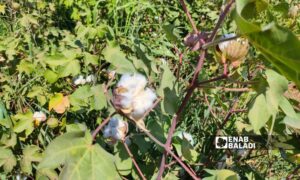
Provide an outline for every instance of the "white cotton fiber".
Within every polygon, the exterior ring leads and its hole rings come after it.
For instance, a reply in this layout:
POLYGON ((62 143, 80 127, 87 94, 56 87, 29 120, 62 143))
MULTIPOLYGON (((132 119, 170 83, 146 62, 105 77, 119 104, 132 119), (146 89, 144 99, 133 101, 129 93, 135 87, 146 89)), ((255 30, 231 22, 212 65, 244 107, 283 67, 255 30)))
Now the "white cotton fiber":
POLYGON ((103 134, 104 138, 106 138, 111 137, 112 133, 111 132, 111 128, 108 124, 104 129, 103 134))
POLYGON ((78 76, 74 81, 75 86, 76 85, 80 85, 81 84, 82 85, 86 83, 86 81, 81 74, 80 76, 78 76))
POLYGON ((133 101, 133 111, 131 115, 135 120, 137 120, 143 117, 146 111, 148 111, 152 106, 154 102, 157 98, 157 97, 154 91, 149 88, 146 88, 145 91, 140 92, 135 98, 133 101))
MULTIPOLYGON (((126 89, 127 91, 127 93, 129 93, 134 96, 144 89, 147 83, 146 77, 140 74, 123 74, 121 78, 117 85, 117 87, 122 87, 126 89)), ((129 96, 128 94, 124 96, 129 96)))

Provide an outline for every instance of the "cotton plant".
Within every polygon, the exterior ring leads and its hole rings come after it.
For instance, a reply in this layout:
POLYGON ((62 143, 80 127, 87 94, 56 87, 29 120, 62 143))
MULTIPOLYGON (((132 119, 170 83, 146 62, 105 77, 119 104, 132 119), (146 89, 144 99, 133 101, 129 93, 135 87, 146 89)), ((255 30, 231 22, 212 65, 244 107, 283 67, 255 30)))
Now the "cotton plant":
MULTIPOLYGON (((111 140, 111 144, 115 144, 117 141, 121 141, 125 140, 126 135, 128 131, 128 126, 127 122, 126 122, 122 120, 118 117, 112 117, 109 122, 107 126, 104 128, 103 132, 103 136, 104 138, 108 138, 111 140)), ((129 140, 126 141, 129 143, 129 140)))
POLYGON ((122 75, 122 76, 117 84, 116 88, 114 90, 114 98, 113 102, 116 108, 119 110, 131 119, 135 121, 139 127, 144 129, 145 127, 143 120, 145 113, 151 109, 157 97, 154 91, 146 86, 147 84, 147 79, 143 75, 135 73, 136 74, 126 74, 122 75))

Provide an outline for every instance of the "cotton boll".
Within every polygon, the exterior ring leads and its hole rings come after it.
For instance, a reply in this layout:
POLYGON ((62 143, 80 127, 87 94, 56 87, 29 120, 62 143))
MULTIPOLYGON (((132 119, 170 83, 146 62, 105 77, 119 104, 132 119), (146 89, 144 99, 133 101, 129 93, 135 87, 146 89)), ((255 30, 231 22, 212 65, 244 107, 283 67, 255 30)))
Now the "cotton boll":
POLYGON ((116 140, 122 140, 125 136, 126 135, 122 132, 118 130, 120 129, 114 128, 113 127, 111 131, 112 133, 112 138, 116 140))
POLYGON ((117 85, 117 87, 121 87, 126 89, 125 93, 127 92, 133 95, 135 95, 137 94, 144 89, 147 83, 146 77, 140 74, 132 74, 134 75, 128 74, 123 74, 121 78, 117 85))
POLYGON ((82 75, 78 76, 74 81, 74 84, 77 85, 83 84, 82 85, 86 83, 86 80, 84 79, 82 75))
POLYGON ((119 122, 119 119, 115 117, 112 117, 110 120, 108 125, 111 127, 117 127, 119 122))
POLYGON ((33 119, 39 122, 45 121, 46 119, 46 114, 41 111, 37 112, 36 111, 33 115, 33 119))
POLYGON ((88 76, 87 76, 85 80, 87 81, 85 82, 91 83, 89 82, 94 82, 96 78, 95 77, 94 75, 90 75, 88 76))
POLYGON ((131 115, 135 120, 138 120, 144 116, 145 112, 151 108, 154 102, 157 98, 157 97, 154 91, 149 88, 146 88, 145 91, 140 92, 134 99, 133 102, 133 111, 131 115))
POLYGON ((103 131, 103 134, 104 138, 107 138, 112 136, 111 129, 111 128, 108 124, 103 131))

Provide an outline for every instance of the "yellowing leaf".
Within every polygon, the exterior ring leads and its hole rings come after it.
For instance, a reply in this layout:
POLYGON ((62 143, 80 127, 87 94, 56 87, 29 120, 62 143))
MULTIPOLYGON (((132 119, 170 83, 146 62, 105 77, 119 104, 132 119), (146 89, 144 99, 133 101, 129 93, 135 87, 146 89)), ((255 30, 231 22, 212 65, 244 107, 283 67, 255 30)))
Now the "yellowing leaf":
POLYGON ((5 14, 6 5, 2 5, 1 3, 0 8, 0 12, 1 14, 5 14))
POLYGON ((66 109, 70 107, 70 104, 68 96, 63 96, 63 94, 59 93, 55 94, 50 100, 49 105, 49 111, 53 109, 54 109, 54 111, 60 114, 64 113, 66 110, 66 109))

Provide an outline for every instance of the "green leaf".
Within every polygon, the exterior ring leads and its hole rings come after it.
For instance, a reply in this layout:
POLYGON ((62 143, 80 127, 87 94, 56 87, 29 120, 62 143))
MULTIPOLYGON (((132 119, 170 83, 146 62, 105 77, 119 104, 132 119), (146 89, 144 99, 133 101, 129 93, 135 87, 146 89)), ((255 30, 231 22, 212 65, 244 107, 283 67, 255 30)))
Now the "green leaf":
POLYGON ((8 128, 12 127, 12 123, 10 118, 8 114, 5 106, 3 102, 0 99, 0 125, 4 126, 4 127, 8 128))
POLYGON ((24 72, 24 73, 29 75, 31 73, 35 70, 35 65, 25 60, 22 60, 18 66, 17 64, 17 68, 19 72, 24 72))
POLYGON ((40 163, 37 169, 41 169, 48 168, 52 169, 56 168, 65 162, 69 158, 71 157, 68 157, 74 155, 77 153, 81 153, 86 147, 86 145, 83 138, 83 133, 81 132, 74 132, 72 133, 67 133, 60 136, 55 139, 50 143, 45 152, 44 158, 43 159, 40 163))
POLYGON ((90 65, 88 64, 97 65, 99 64, 99 57, 97 55, 93 55, 87 52, 85 52, 84 55, 84 61, 85 65, 90 65))
POLYGON ((49 169, 55 168, 63 164, 64 166, 59 176, 59 179, 70 179, 74 180, 89 179, 94 180, 99 179, 99 177, 106 179, 112 179, 116 178, 117 174, 113 161, 113 156, 107 152, 102 148, 98 145, 92 145, 90 135, 86 135, 90 137, 83 137, 83 133, 67 133, 53 140, 47 148, 45 153, 45 157, 39 165, 38 169, 42 169, 45 168, 49 169))
POLYGON ((11 172, 13 168, 16 164, 16 159, 11 150, 7 148, 3 147, 0 147, 0 167, 1 165, 6 173, 11 172))
POLYGON ((236 10, 234 14, 235 21, 241 34, 247 36, 252 45, 254 45, 257 49, 261 51, 264 56, 284 75, 288 78, 296 83, 299 88, 300 85, 300 47, 300 42, 298 38, 289 30, 281 27, 272 23, 262 28, 254 24, 247 20, 247 17, 245 17, 246 12, 251 11, 251 4, 257 3, 257 0, 240 0, 236 2, 236 10))
POLYGON ((47 56, 43 57, 43 61, 47 64, 53 69, 57 67, 58 66, 62 66, 66 64, 71 61, 71 60, 65 57, 64 55, 60 54, 55 54, 57 55, 47 56))
POLYGON ((23 157, 20 163, 22 171, 23 172, 28 173, 26 174, 31 174, 32 172, 32 167, 31 163, 34 162, 40 162, 42 159, 42 155, 43 154, 39 153, 40 149, 38 146, 32 145, 28 145, 30 146, 26 146, 23 150, 23 157))
POLYGON ((283 112, 288 116, 294 118, 298 118, 296 113, 294 109, 293 108, 293 107, 288 100, 284 97, 281 99, 281 101, 279 105, 283 112))
POLYGON ((58 69, 59 75, 59 77, 65 77, 71 75, 75 76, 79 74, 80 74, 80 64, 78 60, 72 59, 74 60, 72 60, 64 65, 65 66, 60 66, 59 71, 58 69))
POLYGON ((132 161, 125 148, 120 142, 117 146, 118 151, 115 155, 115 161, 116 167, 118 171, 121 175, 125 176, 130 174, 132 170, 132 161))
POLYGON ((269 112, 268 107, 265 96, 262 94, 261 94, 257 96, 252 106, 249 111, 248 117, 253 128, 255 132, 258 132, 266 123, 269 119, 271 115, 269 112))
POLYGON ((101 110, 101 109, 106 107, 107 105, 106 97, 104 93, 103 84, 99 84, 101 85, 98 85, 91 87, 91 92, 93 93, 92 108, 93 106, 95 110, 101 110))
POLYGON ((283 121, 283 123, 285 123, 287 125, 297 129, 300 129, 300 114, 298 114, 297 117, 292 117, 286 116, 283 121))
POLYGON ((80 107, 87 107, 89 104, 89 97, 93 96, 93 92, 91 91, 91 87, 88 85, 83 85, 85 86, 81 86, 71 95, 70 96, 70 101, 71 105, 75 107, 75 109, 80 109, 80 107))
POLYGON ((26 137, 30 134, 31 134, 34 128, 33 125, 33 121, 34 121, 33 117, 33 113, 30 111, 27 112, 23 114, 18 114, 14 116, 13 115, 13 119, 17 120, 17 121, 14 126, 13 130, 15 131, 13 132, 19 133, 23 132, 25 130, 26 137))
POLYGON ((177 42, 175 43, 179 42, 179 40, 180 36, 178 31, 179 30, 175 29, 175 26, 171 24, 167 24, 169 25, 165 25, 163 26, 163 30, 164 30, 166 34, 166 38, 171 42, 177 42))
POLYGON ((283 98, 283 94, 288 88, 288 82, 286 78, 280 75, 274 71, 272 70, 266 70, 267 81, 269 85, 269 87, 266 92, 266 100, 268 105, 269 112, 275 117, 278 111, 278 107, 283 98))
POLYGON ((163 67, 162 65, 163 72, 161 81, 160 86, 158 90, 158 94, 163 98, 162 105, 162 111, 166 114, 170 114, 170 115, 174 114, 177 108, 179 99, 175 88, 176 86, 176 79, 175 77, 169 68, 167 64, 163 64, 163 67))
POLYGON ((53 71, 49 70, 46 70, 44 74, 45 79, 50 83, 53 83, 57 81, 59 77, 58 74, 53 71))
POLYGON ((125 54, 121 51, 119 46, 115 46, 111 43, 109 43, 107 47, 102 52, 104 56, 106 61, 110 63, 116 68, 116 72, 119 73, 125 73, 136 72, 136 71, 132 63, 126 58, 125 54))
POLYGON ((212 176, 204 178, 203 180, 237 180, 241 178, 234 172, 230 170, 225 169, 219 170, 215 170, 205 169, 206 172, 212 175, 212 176))

